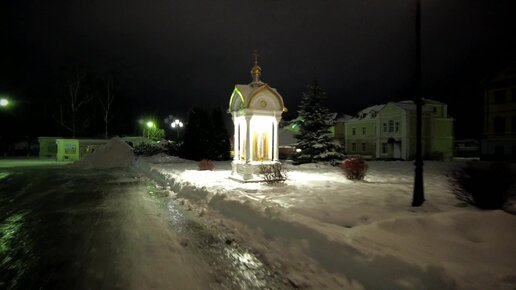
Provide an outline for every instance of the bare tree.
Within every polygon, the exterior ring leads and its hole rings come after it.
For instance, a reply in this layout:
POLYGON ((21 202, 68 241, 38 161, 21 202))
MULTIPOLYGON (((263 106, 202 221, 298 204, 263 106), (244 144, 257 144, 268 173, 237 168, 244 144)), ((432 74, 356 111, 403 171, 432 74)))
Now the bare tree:
POLYGON ((92 100, 94 98, 90 94, 83 92, 86 75, 85 71, 81 70, 82 71, 76 71, 68 81, 67 86, 67 92, 62 103, 59 106, 60 112, 59 110, 60 116, 59 121, 60 125, 71 132, 73 137, 76 137, 77 129, 78 113, 81 107, 82 107, 92 100), (65 114, 69 115, 69 120, 65 115, 65 114))
POLYGON ((98 99, 103 111, 103 119, 105 127, 105 137, 107 140, 108 136, 108 128, 109 122, 114 118, 109 114, 110 112, 111 106, 113 102, 115 97, 115 93, 114 80, 112 76, 109 76, 106 82, 105 87, 105 93, 103 94, 99 94, 98 99))

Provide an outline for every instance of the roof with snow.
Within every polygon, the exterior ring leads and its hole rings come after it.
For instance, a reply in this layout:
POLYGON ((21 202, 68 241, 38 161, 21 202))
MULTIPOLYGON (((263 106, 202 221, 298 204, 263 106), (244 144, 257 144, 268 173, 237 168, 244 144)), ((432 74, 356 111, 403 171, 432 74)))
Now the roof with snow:
POLYGON ((257 59, 257 55, 255 52, 255 64, 251 70, 252 82, 246 85, 244 84, 237 84, 231 94, 228 112, 238 111, 251 108, 261 110, 286 112, 288 110, 284 105, 283 98, 276 89, 261 81, 261 69, 258 65, 257 59))
POLYGON ((345 114, 341 114, 343 115, 338 116, 336 120, 337 123, 345 122, 353 118, 353 116, 345 114))
POLYGON ((279 93, 276 89, 271 87, 267 84, 262 82, 258 83, 252 83, 247 85, 239 84, 236 85, 230 98, 229 111, 236 111, 244 109, 251 108, 255 97, 261 95, 268 95, 272 97, 275 101, 270 106, 259 104, 258 107, 262 107, 272 109, 274 109, 285 112, 288 110, 284 105, 283 99, 279 93))
MULTIPOLYGON (((354 120, 372 119, 376 118, 378 112, 382 109, 389 104, 396 106, 406 111, 415 111, 416 107, 414 101, 410 100, 403 100, 405 101, 394 102, 390 102, 386 104, 376 105, 368 107, 360 111, 353 117, 349 119, 343 121, 354 120)), ((445 105, 444 103, 437 101, 429 99, 424 99, 423 102, 425 104, 445 105)), ((428 111, 432 110, 429 108, 424 108, 424 110, 428 111)))

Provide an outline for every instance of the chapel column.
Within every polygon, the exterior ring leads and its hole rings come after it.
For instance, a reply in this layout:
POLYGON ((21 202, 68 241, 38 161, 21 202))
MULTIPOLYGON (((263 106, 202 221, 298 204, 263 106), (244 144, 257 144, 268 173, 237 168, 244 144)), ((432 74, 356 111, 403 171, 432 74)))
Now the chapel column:
POLYGON ((278 125, 281 119, 281 116, 276 116, 276 121, 274 124, 274 141, 273 148, 274 146, 273 153, 274 153, 273 157, 273 161, 278 161, 279 159, 279 149, 278 144, 279 146, 278 133, 278 125))
POLYGON ((238 136, 238 131, 239 125, 236 121, 235 116, 235 114, 233 114, 234 133, 234 140, 233 144, 234 150, 234 161, 238 161, 239 160, 240 152, 238 136))
POLYGON ((246 149, 245 151, 246 163, 249 163, 251 160, 252 162, 252 141, 251 123, 251 117, 247 115, 245 116, 246 124, 246 149))

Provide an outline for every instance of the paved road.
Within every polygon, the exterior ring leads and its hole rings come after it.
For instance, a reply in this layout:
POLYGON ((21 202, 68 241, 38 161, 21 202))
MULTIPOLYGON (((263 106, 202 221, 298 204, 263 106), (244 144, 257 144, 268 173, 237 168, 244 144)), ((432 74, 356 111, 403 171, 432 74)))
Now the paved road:
POLYGON ((0 168, 0 289, 278 289, 287 287, 280 279, 270 273, 262 263, 246 250, 235 245, 227 245, 212 233, 205 230, 201 225, 185 216, 172 200, 154 189, 149 183, 144 181, 132 170, 86 171, 64 167, 43 167, 26 168, 0 168))

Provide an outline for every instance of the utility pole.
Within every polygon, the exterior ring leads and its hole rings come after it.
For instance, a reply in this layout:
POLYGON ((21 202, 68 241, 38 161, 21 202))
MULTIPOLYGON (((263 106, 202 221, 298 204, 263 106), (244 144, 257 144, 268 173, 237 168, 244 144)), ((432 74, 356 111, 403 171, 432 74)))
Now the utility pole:
POLYGON ((421 79, 422 79, 421 64, 421 0, 416 0, 415 34, 416 42, 416 52, 415 63, 416 61, 415 70, 415 94, 416 116, 416 145, 415 168, 415 173, 413 193, 412 206, 417 207, 421 206, 425 201, 424 192, 423 169, 422 144, 422 107, 423 103, 422 96, 422 90, 421 79))

